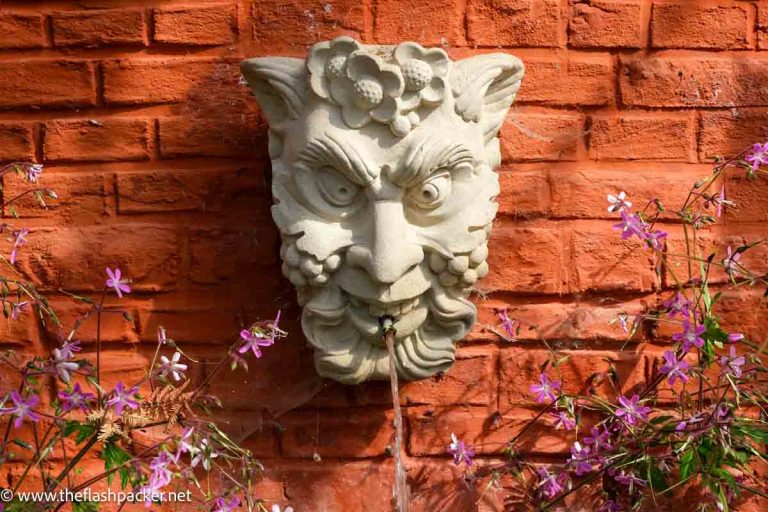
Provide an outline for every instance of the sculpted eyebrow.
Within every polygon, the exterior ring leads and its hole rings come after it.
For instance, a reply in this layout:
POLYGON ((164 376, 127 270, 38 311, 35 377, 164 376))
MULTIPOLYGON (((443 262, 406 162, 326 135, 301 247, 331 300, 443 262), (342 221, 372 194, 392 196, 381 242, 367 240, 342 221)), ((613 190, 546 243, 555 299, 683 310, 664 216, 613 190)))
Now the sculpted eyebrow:
POLYGON ((330 135, 326 134, 318 138, 311 140, 299 154, 299 162, 314 168, 325 166, 332 167, 358 185, 365 185, 371 182, 376 175, 369 169, 364 160, 354 147, 330 135))
POLYGON ((432 136, 417 141, 409 147, 398 166, 391 174, 391 179, 401 187, 408 187, 426 178, 436 169, 444 168, 450 171, 462 163, 474 164, 475 159, 471 152, 464 144, 459 141, 432 136))

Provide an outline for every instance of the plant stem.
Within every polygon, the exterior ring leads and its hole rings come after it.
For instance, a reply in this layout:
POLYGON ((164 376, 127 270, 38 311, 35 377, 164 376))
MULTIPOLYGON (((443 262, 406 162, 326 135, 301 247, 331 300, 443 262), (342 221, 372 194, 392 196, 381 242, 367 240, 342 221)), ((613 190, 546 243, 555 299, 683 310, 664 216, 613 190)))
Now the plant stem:
POLYGON ((393 451, 395 462, 395 475, 394 496, 397 512, 408 512, 408 490, 405 470, 402 458, 403 428, 402 412, 400 406, 398 376, 397 372, 394 346, 395 340, 395 330, 390 317, 386 317, 380 321, 384 332, 384 338, 388 353, 389 359, 389 367, 391 390, 393 403, 395 436, 393 451))

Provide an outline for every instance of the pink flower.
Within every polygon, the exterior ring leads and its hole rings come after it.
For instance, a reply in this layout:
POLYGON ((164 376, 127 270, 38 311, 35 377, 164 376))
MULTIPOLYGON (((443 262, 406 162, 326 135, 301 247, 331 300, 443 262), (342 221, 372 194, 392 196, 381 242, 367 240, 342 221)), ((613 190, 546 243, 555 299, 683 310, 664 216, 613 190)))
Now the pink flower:
POLYGON ((660 251, 664 248, 664 244, 663 240, 668 237, 668 233, 660 230, 656 230, 652 232, 646 232, 644 235, 645 239, 652 248, 658 251, 660 251))
POLYGON ((71 392, 63 391, 58 392, 58 396, 61 401, 63 411, 67 412, 75 409, 79 409, 86 412, 88 409, 89 403, 93 401, 94 397, 93 393, 83 392, 78 382, 75 384, 71 392))
POLYGON ((722 374, 729 374, 736 378, 741 378, 743 374, 742 367, 746 362, 745 356, 738 356, 736 353, 736 347, 733 345, 730 346, 729 356, 721 356, 719 363, 722 369, 722 374))
POLYGON ((534 384, 530 386, 530 391, 538 396, 536 399, 538 403, 543 403, 547 401, 553 401, 557 398, 554 391, 561 389, 561 381, 550 381, 547 375, 542 373, 539 378, 539 384, 534 384))
POLYGON ((722 264, 726 273, 730 276, 741 272, 740 267, 739 261, 741 257, 741 252, 733 251, 729 245, 726 250, 726 257, 722 260, 722 264))
POLYGON ((571 448, 571 455, 570 462, 574 469, 577 476, 581 476, 590 472, 594 469, 590 461, 590 451, 589 447, 583 446, 576 440, 571 448))
POLYGON ((113 391, 114 395, 106 402, 109 405, 115 406, 115 411, 118 416, 122 414, 124 406, 132 409, 137 409, 139 406, 139 402, 133 398, 138 392, 138 386, 135 386, 127 390, 122 382, 117 382, 113 391))
POLYGON ((211 512, 236 512, 240 504, 240 500, 237 496, 233 496, 228 502, 222 495, 222 497, 218 497, 215 503, 215 509, 211 512))
POLYGON ((586 445, 594 446, 594 452, 597 453, 600 449, 611 450, 612 446, 610 443, 610 433, 606 430, 600 430, 596 427, 592 427, 590 431, 590 436, 585 437, 583 440, 586 445))
POLYGON ((119 298, 123 297, 122 293, 130 293, 132 289, 128 286, 129 280, 121 279, 122 276, 121 271, 118 267, 113 272, 110 268, 106 268, 106 272, 109 277, 106 282, 106 286, 115 290, 119 298))
POLYGON ((538 485, 538 486, 545 498, 550 499, 550 500, 562 492, 568 483, 568 476, 564 472, 556 475, 551 473, 544 467, 536 469, 540 479, 538 485))
POLYGON ((23 301, 21 302, 11 302, 11 320, 16 320, 19 316, 25 312, 26 307, 29 303, 29 301, 23 301))
POLYGON ((752 151, 749 154, 745 156, 745 161, 751 164, 753 171, 757 171, 760 166, 768 163, 768 143, 761 145, 759 142, 753 145, 752 151))
POLYGON ((13 424, 15 429, 21 427, 24 419, 34 422, 39 421, 40 417, 33 409, 39 402, 39 397, 33 394, 26 397, 26 399, 21 396, 18 391, 12 391, 9 396, 14 405, 9 408, 0 408, 0 414, 11 414, 15 416, 13 424))
POLYGON ((624 191, 620 191, 616 196, 608 194, 607 198, 609 205, 607 210, 612 213, 619 210, 628 209, 632 207, 632 203, 626 200, 626 194, 624 191))
POLYGON ((662 303, 662 305, 667 311, 669 318, 674 318, 679 314, 684 318, 690 318, 691 313, 690 310, 691 303, 684 294, 677 292, 674 297, 662 303))
POLYGON ((639 238, 645 239, 647 226, 637 214, 631 214, 626 210, 622 209, 620 213, 621 218, 621 222, 614 225, 614 229, 621 231, 621 238, 625 240, 631 238, 633 235, 639 238))
POLYGON ((734 343, 738 342, 744 339, 744 335, 740 333, 729 333, 728 338, 729 342, 734 343))
POLYGON ((187 369, 187 365, 179 363, 180 358, 182 354, 177 350, 170 359, 164 355, 160 357, 161 361, 160 370, 160 375, 167 378, 169 375, 177 382, 186 377, 184 373, 187 369))
POLYGON ((278 326, 281 314, 279 310, 273 323, 267 324, 266 329, 260 325, 256 325, 250 329, 243 329, 239 336, 246 342, 237 350, 241 354, 251 350, 256 358, 260 358, 262 355, 260 348, 274 345, 276 337, 282 333, 278 326))
POLYGON ((453 463, 458 466, 463 462, 468 466, 472 466, 473 462, 473 458, 475 455, 475 451, 470 447, 466 446, 464 442, 458 439, 454 433, 451 433, 451 443, 447 449, 448 453, 453 454, 453 463))
POLYGON ((35 164, 25 163, 23 165, 23 169, 26 174, 26 179, 32 183, 36 183, 43 172, 43 165, 39 164, 35 164))
POLYGON ((549 414, 555 418, 554 425, 556 430, 565 429, 563 430, 569 431, 574 429, 576 425, 576 421, 571 414, 565 411, 560 411, 556 412, 550 412, 549 414))
POLYGON ((705 326, 702 325, 696 326, 688 321, 688 319, 684 319, 682 323, 683 331, 682 333, 677 333, 672 336, 673 340, 681 342, 681 347, 684 352, 688 352, 694 346, 700 348, 704 346, 704 340, 701 336, 706 330, 705 326))
POLYGON ((81 351, 80 342, 81 341, 77 340, 72 342, 68 341, 65 341, 60 348, 61 357, 68 359, 72 359, 75 353, 81 351))
POLYGON ((59 348, 53 350, 53 365, 56 372, 61 380, 66 383, 69 383, 71 379, 70 372, 79 369, 79 364, 73 361, 69 360, 66 356, 59 348))
POLYGON ((647 421, 648 415, 651 409, 639 404, 640 397, 635 394, 629 399, 624 396, 620 396, 618 400, 621 405, 622 406, 616 410, 616 416, 624 418, 627 424, 632 425, 636 424, 638 421, 647 421))
POLYGON ((662 374, 668 374, 668 383, 673 386, 675 382, 678 379, 684 382, 689 382, 689 377, 685 372, 690 368, 690 364, 684 360, 678 359, 676 354, 671 351, 665 351, 663 355, 665 362, 659 370, 662 374))
POLYGON ((496 310, 496 314, 500 321, 502 329, 505 331, 510 338, 514 338, 516 336, 516 332, 515 328, 516 320, 509 317, 508 314, 508 308, 505 308, 496 310))
POLYGON ((12 250, 10 256, 10 263, 15 265, 17 255, 17 251, 19 247, 23 246, 26 242, 26 236, 29 232, 29 229, 23 228, 15 233, 15 238, 12 250))

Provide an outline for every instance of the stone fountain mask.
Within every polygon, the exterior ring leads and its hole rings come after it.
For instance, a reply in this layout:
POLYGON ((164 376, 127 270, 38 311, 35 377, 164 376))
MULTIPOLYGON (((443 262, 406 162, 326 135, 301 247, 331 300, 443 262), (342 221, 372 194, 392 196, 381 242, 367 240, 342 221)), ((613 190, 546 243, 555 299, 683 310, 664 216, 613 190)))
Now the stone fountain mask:
POLYGON ((347 384, 389 377, 389 352, 378 336, 380 316, 389 315, 394 319, 398 376, 408 380, 423 379, 448 368, 455 359, 454 341, 463 338, 475 323, 476 307, 466 298, 478 279, 487 274, 488 238, 497 209, 498 178, 494 170, 501 163, 497 134, 520 85, 524 70, 521 60, 507 54, 486 54, 451 62, 444 51, 408 42, 395 46, 365 46, 346 36, 314 45, 306 60, 280 57, 256 58, 242 61, 241 69, 270 124, 269 149, 273 172, 273 216, 282 236, 282 272, 297 288, 304 332, 314 349, 317 373, 347 384))

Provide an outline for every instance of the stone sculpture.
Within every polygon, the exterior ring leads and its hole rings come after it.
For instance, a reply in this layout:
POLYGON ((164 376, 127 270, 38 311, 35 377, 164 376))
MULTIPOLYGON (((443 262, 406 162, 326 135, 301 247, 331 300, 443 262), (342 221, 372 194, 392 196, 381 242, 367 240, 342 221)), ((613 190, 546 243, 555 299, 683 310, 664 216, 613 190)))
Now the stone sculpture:
POLYGON ((349 384, 388 377, 389 355, 378 335, 380 317, 393 316, 396 333, 396 369, 405 380, 423 379, 448 368, 456 358, 454 342, 465 336, 475 321, 476 307, 466 298, 476 281, 487 274, 487 241, 497 209, 498 178, 494 170, 500 163, 498 131, 521 83, 525 67, 518 58, 502 53, 483 54, 452 62, 441 48, 426 49, 411 41, 395 46, 365 46, 346 36, 314 45, 306 60, 282 57, 253 58, 242 62, 241 69, 269 123, 269 148, 273 173, 273 216, 282 236, 282 272, 297 287, 304 333, 314 349, 318 374, 349 384))

